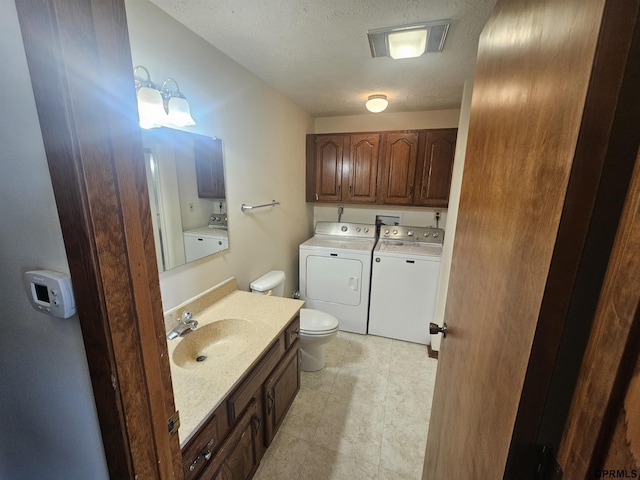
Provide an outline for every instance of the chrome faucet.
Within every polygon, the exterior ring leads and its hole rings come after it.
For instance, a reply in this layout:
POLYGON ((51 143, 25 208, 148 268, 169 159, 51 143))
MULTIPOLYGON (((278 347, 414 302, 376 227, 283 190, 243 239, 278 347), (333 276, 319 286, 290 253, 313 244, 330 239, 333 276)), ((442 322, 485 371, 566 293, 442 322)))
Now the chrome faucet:
POLYGON ((182 318, 178 320, 178 324, 167 334, 167 338, 171 340, 183 335, 193 330, 195 330, 198 325, 198 322, 192 319, 192 315, 191 312, 185 311, 182 316, 182 318))

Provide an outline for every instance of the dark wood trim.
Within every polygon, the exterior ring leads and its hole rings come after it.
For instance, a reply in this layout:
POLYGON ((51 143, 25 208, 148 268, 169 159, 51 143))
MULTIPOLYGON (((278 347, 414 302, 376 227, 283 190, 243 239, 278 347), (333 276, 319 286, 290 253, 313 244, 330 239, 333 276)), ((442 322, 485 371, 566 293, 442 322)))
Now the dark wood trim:
POLYGON ((630 179, 640 138, 640 105, 637 94, 640 84, 637 72, 640 56, 637 43, 638 13, 638 0, 627 2, 606 2, 602 24, 573 165, 555 247, 513 435, 506 478, 517 478, 525 468, 517 458, 522 457, 537 461, 536 444, 550 445, 557 451, 586 345, 630 179))
POLYGON ((123 1, 102 2, 95 0, 19 0, 16 4, 69 265, 71 273, 109 472, 112 478, 182 478, 178 436, 168 438, 167 419, 174 408, 151 223, 142 149, 137 119, 128 33, 123 1))
MULTIPOLYGON (((640 258, 637 253, 640 249, 640 153, 637 159, 631 187, 618 233, 585 355, 560 448, 559 459, 567 478, 590 478, 595 470, 604 468, 603 462, 616 424, 616 418, 624 400, 624 395, 638 358, 640 343, 640 258)), ((626 465, 609 465, 610 468, 623 469, 626 465)))

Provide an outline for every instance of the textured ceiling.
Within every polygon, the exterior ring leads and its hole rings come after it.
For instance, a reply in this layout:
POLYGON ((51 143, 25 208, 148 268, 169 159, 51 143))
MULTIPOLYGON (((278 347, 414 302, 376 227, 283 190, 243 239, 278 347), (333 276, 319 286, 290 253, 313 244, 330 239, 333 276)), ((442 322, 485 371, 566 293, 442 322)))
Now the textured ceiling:
POLYGON ((460 106, 464 81, 473 75, 479 35, 495 4, 495 0, 150 0, 156 5, 315 117, 365 114, 364 102, 369 94, 382 93, 388 95, 390 104, 386 112, 401 112, 456 108, 460 106), (371 58, 366 30, 450 18, 451 24, 442 53, 426 53, 414 59, 371 58))

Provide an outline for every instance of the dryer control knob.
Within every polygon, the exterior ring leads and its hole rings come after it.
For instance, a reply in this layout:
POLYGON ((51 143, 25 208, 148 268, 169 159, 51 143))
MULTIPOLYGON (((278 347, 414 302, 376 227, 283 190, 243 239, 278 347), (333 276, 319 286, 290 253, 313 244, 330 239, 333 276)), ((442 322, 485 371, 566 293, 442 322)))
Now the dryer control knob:
POLYGON ((393 234, 397 234, 398 232, 398 230, 394 229, 393 232, 393 234))
POLYGON ((341 229, 344 233, 345 232, 348 230, 348 227, 345 225, 346 226, 342 226, 341 229))
POLYGON ((436 238, 440 235, 436 232, 437 233, 433 233, 433 237, 436 238))
POLYGON ((429 237, 430 234, 428 233, 424 233, 423 236, 425 237, 429 237))
POLYGON ((389 234, 390 232, 390 230, 389 229, 385 229, 385 234, 389 234))
POLYGON ((412 236, 413 235, 413 231, 411 230, 410 229, 407 233, 408 236, 412 236))
POLYGON ((360 226, 359 228, 358 226, 356 229, 357 232, 360 232, 361 230, 360 226))
POLYGON ((368 233, 369 232, 369 228, 367 227, 365 227, 364 230, 365 233, 368 233))

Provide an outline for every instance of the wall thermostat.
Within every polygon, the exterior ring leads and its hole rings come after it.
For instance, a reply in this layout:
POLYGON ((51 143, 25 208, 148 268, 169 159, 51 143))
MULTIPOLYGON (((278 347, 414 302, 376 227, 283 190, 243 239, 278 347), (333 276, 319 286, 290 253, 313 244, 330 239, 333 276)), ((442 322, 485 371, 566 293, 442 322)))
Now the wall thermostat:
POLYGON ((69 275, 49 270, 39 270, 37 271, 27 271, 24 277, 27 294, 32 305, 35 309, 43 313, 62 318, 68 318, 76 313, 75 301, 72 288, 71 279, 69 275))

